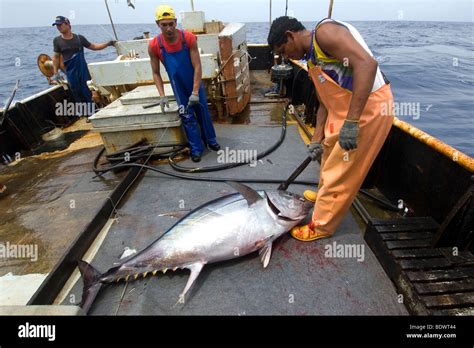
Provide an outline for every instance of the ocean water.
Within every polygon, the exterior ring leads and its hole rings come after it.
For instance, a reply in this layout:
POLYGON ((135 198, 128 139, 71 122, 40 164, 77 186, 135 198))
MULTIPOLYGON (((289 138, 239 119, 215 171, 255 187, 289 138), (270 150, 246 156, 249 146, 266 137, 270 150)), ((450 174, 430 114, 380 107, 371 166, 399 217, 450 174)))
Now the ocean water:
MULTIPOLYGON (((356 22, 351 23, 359 30, 373 52, 382 70, 391 82, 394 95, 400 118, 429 133, 470 156, 474 155, 474 23, 389 21, 385 22, 356 22)), ((0 105, 3 106, 10 95, 16 79, 20 79, 20 87, 14 99, 20 100, 49 87, 46 79, 39 71, 36 61, 39 54, 44 53, 52 56, 52 39, 58 35, 56 27, 37 27, 31 28, 0 29, 0 105)), ((95 25, 81 26, 73 26, 73 32, 82 34, 92 42, 104 42, 113 38, 113 32, 110 25, 95 25)), ((119 40, 132 39, 148 30, 153 36, 157 29, 156 24, 136 24, 116 25, 119 40)), ((249 43, 265 43, 269 28, 269 23, 247 23, 247 38, 249 43)), ((116 55, 113 47, 100 51, 86 51, 87 62, 94 62, 114 59, 116 55)), ((309 29, 316 23, 304 23, 309 29)))

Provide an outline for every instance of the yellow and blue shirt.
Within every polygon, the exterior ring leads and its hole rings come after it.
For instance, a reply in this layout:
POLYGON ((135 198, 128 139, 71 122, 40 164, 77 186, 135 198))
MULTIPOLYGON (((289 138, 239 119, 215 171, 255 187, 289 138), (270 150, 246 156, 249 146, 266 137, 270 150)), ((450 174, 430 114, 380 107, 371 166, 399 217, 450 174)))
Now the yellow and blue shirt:
MULTIPOLYGON (((307 61, 308 67, 310 68, 316 65, 321 66, 322 70, 335 82, 340 86, 345 89, 352 91, 353 87, 353 73, 352 69, 347 62, 340 61, 326 54, 319 46, 316 40, 315 32, 319 26, 329 21, 331 21, 343 26, 350 31, 356 41, 373 57, 373 54, 358 31, 350 24, 335 20, 329 19, 324 19, 318 23, 312 33, 312 44, 310 50, 310 55, 307 61)), ((378 66, 372 90, 372 93, 387 83, 385 77, 378 66)))

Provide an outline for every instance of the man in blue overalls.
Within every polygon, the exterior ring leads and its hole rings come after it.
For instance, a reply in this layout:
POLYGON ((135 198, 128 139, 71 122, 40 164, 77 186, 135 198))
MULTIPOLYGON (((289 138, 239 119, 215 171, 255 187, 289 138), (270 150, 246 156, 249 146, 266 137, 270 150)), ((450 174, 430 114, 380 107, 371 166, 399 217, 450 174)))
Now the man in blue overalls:
POLYGON ((92 94, 87 85, 87 81, 91 79, 84 55, 84 47, 93 50, 101 50, 109 46, 113 46, 116 41, 111 41, 104 43, 91 43, 82 35, 72 33, 70 21, 65 17, 61 16, 57 16, 54 23, 51 25, 56 26, 61 35, 54 38, 53 44, 54 48, 53 60, 54 76, 53 80, 60 80, 59 74, 60 58, 61 54, 64 62, 68 84, 76 103, 92 103, 92 94))
POLYGON ((199 162, 204 149, 203 142, 210 150, 217 151, 221 148, 216 141, 216 135, 208 109, 206 95, 202 81, 202 69, 196 36, 188 31, 181 31, 176 28, 177 22, 174 10, 170 6, 162 5, 156 9, 156 22, 162 33, 158 35, 150 42, 148 50, 152 68, 153 78, 160 96, 160 104, 163 112, 165 105, 169 107, 167 98, 164 92, 163 81, 160 74, 160 61, 163 63, 169 77, 171 85, 179 106, 180 114, 191 150, 191 157, 194 162, 199 162))

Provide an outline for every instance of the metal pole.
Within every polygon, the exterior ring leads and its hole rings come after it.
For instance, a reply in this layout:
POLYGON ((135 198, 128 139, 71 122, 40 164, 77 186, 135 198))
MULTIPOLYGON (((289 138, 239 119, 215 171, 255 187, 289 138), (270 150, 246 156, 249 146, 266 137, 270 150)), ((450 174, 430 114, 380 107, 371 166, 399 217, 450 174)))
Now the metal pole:
POLYGON ((328 14, 328 18, 331 18, 332 14, 333 4, 334 0, 330 0, 330 2, 328 14))
POLYGON ((108 12, 109 18, 112 26, 116 41, 119 41, 112 18, 108 5, 107 0, 104 0, 105 2, 106 7, 108 12))
POLYGON ((272 21, 272 0, 270 0, 269 3, 269 21, 271 27, 272 21))
POLYGON ((288 187, 301 173, 312 161, 312 158, 308 156, 297 168, 290 176, 287 180, 283 182, 278 186, 277 190, 281 190, 286 191, 288 187))
POLYGON ((195 1, 191 0, 191 6, 193 13, 194 11, 194 2, 195 1))
POLYGON ((6 103, 3 113, 3 114, 0 119, 0 126, 2 125, 4 120, 6 117, 8 111, 18 88, 20 80, 18 79, 13 89, 10 97, 6 103))
POLYGON ((288 4, 288 0, 286 0, 285 17, 286 15, 287 17, 288 4))

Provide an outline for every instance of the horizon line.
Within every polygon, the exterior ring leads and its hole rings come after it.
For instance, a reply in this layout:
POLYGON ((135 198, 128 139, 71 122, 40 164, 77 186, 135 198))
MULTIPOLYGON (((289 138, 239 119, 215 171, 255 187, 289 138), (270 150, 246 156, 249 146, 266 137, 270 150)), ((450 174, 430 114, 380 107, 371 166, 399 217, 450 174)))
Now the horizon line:
MULTIPOLYGON (((469 23, 474 24, 474 21, 470 21, 440 20, 395 20, 397 19, 381 20, 370 19, 364 20, 359 20, 341 19, 342 21, 353 22, 425 22, 448 23, 469 23)), ((32 28, 36 28, 51 27, 51 25, 37 25, 35 26, 28 26, 24 27, 20 26, 0 26, 0 29, 11 29, 32 28)), ((134 23, 114 23, 114 25, 157 25, 153 22, 136 22, 134 23)), ((222 21, 224 24, 229 23, 268 23, 268 21, 253 21, 249 22, 241 21, 230 21, 228 22, 222 21)), ((106 23, 82 24, 78 24, 70 23, 74 26, 82 26, 105 25, 111 25, 111 22, 106 23)), ((318 21, 304 20, 299 21, 303 23, 314 22, 318 21)))

